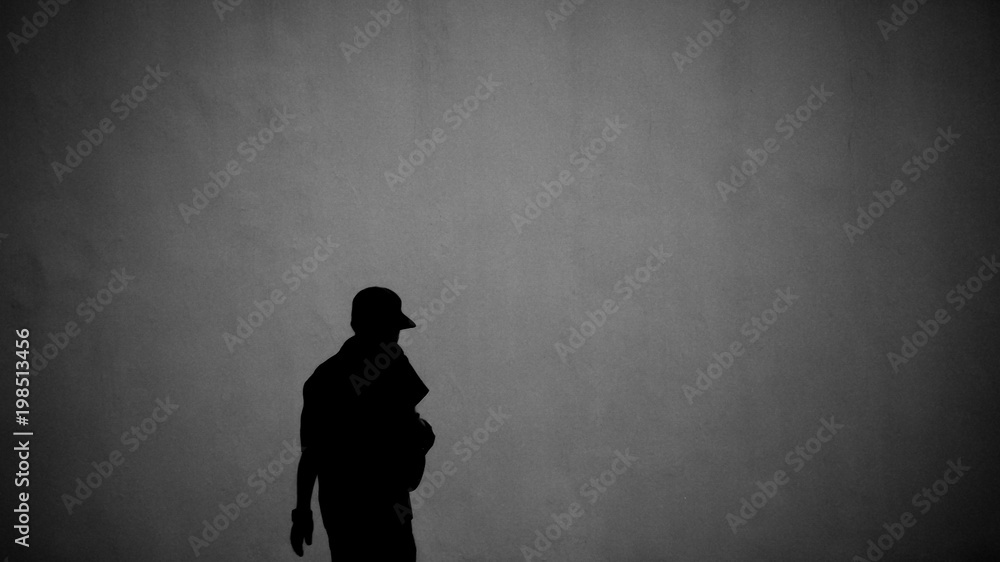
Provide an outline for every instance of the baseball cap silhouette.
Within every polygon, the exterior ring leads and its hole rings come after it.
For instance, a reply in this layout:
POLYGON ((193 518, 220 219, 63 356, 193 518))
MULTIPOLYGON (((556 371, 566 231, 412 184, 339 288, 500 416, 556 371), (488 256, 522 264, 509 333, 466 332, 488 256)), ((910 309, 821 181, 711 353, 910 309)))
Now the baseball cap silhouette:
POLYGON ((402 300, 396 293, 387 288, 374 286, 363 289, 357 293, 352 302, 351 326, 354 331, 401 330, 416 327, 415 323, 401 311, 402 300))

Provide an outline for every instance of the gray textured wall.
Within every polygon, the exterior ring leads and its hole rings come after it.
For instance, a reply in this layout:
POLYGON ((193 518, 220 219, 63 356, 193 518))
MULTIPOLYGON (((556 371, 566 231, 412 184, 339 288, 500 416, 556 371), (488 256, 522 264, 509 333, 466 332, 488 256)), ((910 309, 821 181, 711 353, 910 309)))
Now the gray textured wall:
MULTIPOLYGON (((294 497, 294 456, 303 381, 349 336, 350 299, 365 285, 390 286, 424 322, 404 340, 410 359, 432 392, 419 408, 439 436, 427 468, 453 468, 424 485, 413 524, 421 560, 537 560, 530 548, 550 560, 863 560, 888 525, 912 514, 886 560, 986 560, 1000 555, 996 469, 999 279, 971 282, 971 301, 953 291, 1000 251, 996 221, 996 9, 992 3, 928 1, 885 38, 878 22, 893 17, 891 1, 588 1, 560 21, 557 1, 407 1, 368 44, 345 57, 343 46, 388 3, 248 0, 219 16, 214 2, 68 2, 30 38, 17 39, 37 2, 4 2, 5 158, 0 231, 6 348, 14 349, 13 329, 31 329, 30 426, 13 424, 13 380, 5 388, 4 428, 30 430, 30 487, 13 486, 17 461, 9 435, 3 461, 8 533, 17 492, 30 491, 30 549, 5 542, 11 560, 294 560, 287 540, 294 497), (719 188, 721 180, 773 137, 778 149, 735 193, 719 188), (437 129, 443 141, 400 183, 385 176, 437 129), (239 497, 250 502, 196 557, 191 537, 214 537, 203 528, 239 497), (844 227, 894 185, 896 201, 859 234, 844 227), (625 127, 583 170, 579 153, 616 117, 625 127), (958 135, 926 170, 903 164, 933 146, 940 128, 958 135), (721 34, 687 62, 678 58, 724 8, 721 34), (941 308, 948 319, 922 347, 903 350, 904 342, 941 308), (277 289, 281 303, 250 333, 238 324, 277 289), (201 201, 194 194, 229 165, 239 172, 220 193, 201 201), (452 112, 489 77, 500 83, 463 118, 452 112), (66 154, 105 120, 101 143, 78 162, 66 154), (538 194, 564 170, 573 180, 551 204, 538 194), (114 470, 83 500, 93 464, 114 470), (589 481, 614 467, 622 471, 602 493, 589 481), (494 433, 481 430, 492 408, 509 416, 494 433), (912 497, 946 477, 954 482, 928 500, 912 497), (808 102, 800 129, 777 121, 808 102), (598 329, 583 323, 607 301, 610 313, 598 329), (524 224, 526 196, 549 205, 524 224), (466 285, 451 303, 435 302, 447 284, 466 285), (714 359, 739 344, 729 368, 709 368, 714 359), (578 502, 566 531, 547 527, 578 502), (241 144, 274 124, 261 147, 241 144), (757 336, 751 322, 761 315, 773 325, 757 336), (797 295, 792 304, 774 303, 777 289, 797 295), (170 399, 178 408, 165 418, 156 401, 170 399), (141 423, 155 413, 161 420, 147 436, 141 423), (971 467, 958 481, 948 461, 971 467), (463 438, 486 440, 466 454, 463 438), (833 416, 837 435, 818 431, 833 416), (834 94, 821 104, 812 87, 834 94), (624 468, 615 451, 637 458, 624 468), (113 272, 134 277, 123 289, 113 272), (768 486, 780 469, 788 482, 768 486), (139 103, 119 99, 135 89, 139 103)), ((329 544, 317 516, 317 536, 305 559, 328 560, 329 544)))

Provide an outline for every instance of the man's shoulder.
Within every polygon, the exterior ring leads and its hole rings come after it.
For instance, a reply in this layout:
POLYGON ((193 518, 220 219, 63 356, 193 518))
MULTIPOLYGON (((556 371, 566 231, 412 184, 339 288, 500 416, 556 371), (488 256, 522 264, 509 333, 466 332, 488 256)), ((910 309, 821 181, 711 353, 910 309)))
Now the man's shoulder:
POLYGON ((330 383, 341 377, 344 371, 344 364, 349 359, 352 354, 352 340, 350 339, 345 342, 337 353, 327 359, 316 368, 313 373, 306 381, 302 390, 305 392, 312 388, 325 387, 330 383))

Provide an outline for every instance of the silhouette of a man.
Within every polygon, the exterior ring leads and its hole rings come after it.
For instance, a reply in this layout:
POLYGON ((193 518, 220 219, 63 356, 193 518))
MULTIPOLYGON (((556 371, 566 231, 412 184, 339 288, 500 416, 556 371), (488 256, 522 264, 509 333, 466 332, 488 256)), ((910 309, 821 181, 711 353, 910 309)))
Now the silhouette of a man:
POLYGON ((397 344, 400 330, 416 327, 400 310, 401 300, 392 290, 373 286, 360 291, 353 300, 351 326, 356 334, 345 342, 338 353, 319 366, 303 387, 304 404, 301 419, 301 453, 297 477, 297 507, 292 512, 291 544, 295 553, 303 556, 303 542, 312 545, 313 518, 310 508, 314 482, 319 478, 319 502, 321 514, 335 560, 416 561, 416 547, 412 532, 412 510, 408 492, 416 489, 423 475, 425 455, 435 440, 429 424, 418 416, 415 407, 429 392, 397 344))

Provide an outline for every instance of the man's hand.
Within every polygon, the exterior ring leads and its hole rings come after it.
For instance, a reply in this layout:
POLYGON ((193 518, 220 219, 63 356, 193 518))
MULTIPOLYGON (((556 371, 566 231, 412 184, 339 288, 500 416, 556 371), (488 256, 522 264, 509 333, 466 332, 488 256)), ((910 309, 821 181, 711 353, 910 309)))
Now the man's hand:
POLYGON ((290 539, 293 550, 300 558, 304 553, 302 544, 304 539, 306 545, 312 545, 313 525, 312 512, 307 509, 297 509, 292 511, 292 526, 290 539))

